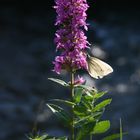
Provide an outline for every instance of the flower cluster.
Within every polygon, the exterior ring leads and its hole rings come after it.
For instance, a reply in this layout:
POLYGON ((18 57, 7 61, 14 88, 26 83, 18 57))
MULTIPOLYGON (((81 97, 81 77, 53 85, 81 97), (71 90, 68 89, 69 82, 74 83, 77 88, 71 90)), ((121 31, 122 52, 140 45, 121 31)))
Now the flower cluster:
POLYGON ((55 8, 57 13, 57 17, 55 25, 59 26, 59 28, 56 32, 55 37, 56 49, 58 52, 59 50, 61 54, 58 56, 56 56, 55 61, 52 63, 56 66, 54 66, 54 71, 59 74, 60 74, 61 70, 64 69, 68 71, 71 71, 81 69, 87 69, 87 64, 86 59, 87 55, 85 51, 86 48, 88 48, 89 42, 88 44, 87 38, 84 33, 83 31, 85 28, 85 30, 89 29, 87 27, 86 20, 87 16, 86 12, 89 6, 88 5, 86 1, 87 0, 56 0, 56 2, 55 0, 56 6, 53 7, 55 8))

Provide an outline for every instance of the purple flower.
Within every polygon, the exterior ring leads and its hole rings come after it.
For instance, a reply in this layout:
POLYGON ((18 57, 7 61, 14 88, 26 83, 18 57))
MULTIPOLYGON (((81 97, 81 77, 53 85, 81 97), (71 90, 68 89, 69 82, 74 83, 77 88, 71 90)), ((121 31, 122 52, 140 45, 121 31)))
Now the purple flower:
POLYGON ((76 80, 75 78, 74 84, 76 85, 80 85, 84 83, 85 83, 85 79, 82 77, 80 77, 79 74, 76 80))
POLYGON ((54 71, 60 75, 61 69, 66 69, 64 70, 71 71, 81 69, 87 69, 87 64, 86 57, 87 57, 86 53, 86 49, 89 48, 89 44, 85 35, 83 31, 84 29, 86 30, 88 29, 87 26, 86 20, 87 16, 86 12, 89 6, 88 5, 86 1, 87 0, 56 0, 56 2, 55 0, 56 6, 53 7, 55 8, 57 13, 57 17, 55 25, 59 26, 59 29, 56 31, 55 36, 56 36, 54 40, 56 44, 56 50, 60 52, 60 56, 56 56, 55 61, 52 63, 56 66, 54 66, 54 71))

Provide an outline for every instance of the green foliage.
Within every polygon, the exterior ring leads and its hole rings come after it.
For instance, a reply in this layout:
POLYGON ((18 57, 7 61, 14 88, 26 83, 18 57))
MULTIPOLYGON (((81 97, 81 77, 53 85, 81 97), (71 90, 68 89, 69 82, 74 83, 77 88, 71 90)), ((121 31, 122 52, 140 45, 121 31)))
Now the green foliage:
POLYGON ((66 137, 56 137, 50 136, 46 134, 41 136, 40 135, 28 137, 29 139, 30 140, 68 140, 68 138, 66 137))
POLYGON ((94 95, 94 99, 98 99, 102 97, 106 94, 108 93, 106 92, 98 92, 98 93, 94 95))
POLYGON ((69 84, 62 80, 54 78, 47 78, 50 80, 63 86, 68 87, 69 85, 69 84))
POLYGON ((83 117, 80 119, 76 121, 75 121, 74 125, 75 123, 74 127, 75 125, 75 128, 83 127, 84 125, 94 121, 95 123, 96 121, 95 117, 99 115, 101 115, 101 113, 99 112, 95 113, 92 113, 94 114, 84 117, 83 117))
MULTIPOLYGON (((101 140, 115 140, 120 138, 120 133, 116 133, 118 134, 114 134, 107 136, 101 140)), ((126 132, 124 133, 121 134, 124 135, 129 134, 126 132)))
POLYGON ((93 134, 98 134, 105 133, 110 127, 110 121, 106 120, 108 121, 101 121, 97 123, 96 124, 93 131, 93 134))
POLYGON ((98 91, 94 88, 86 85, 76 85, 74 86, 85 90, 86 91, 93 92, 98 91))
POLYGON ((49 100, 52 101, 62 103, 63 103, 71 107, 71 106, 75 105, 75 103, 67 100, 57 99, 51 99, 53 100, 49 100))
POLYGON ((98 111, 104 108, 111 103, 112 99, 107 99, 101 102, 102 103, 97 104, 93 110, 96 111, 98 111))
MULTIPOLYGON (((71 101, 59 99, 54 99, 49 101, 53 101, 55 104, 47 104, 47 105, 54 114, 67 126, 71 128, 74 127, 74 129, 76 133, 76 140, 82 140, 86 139, 86 137, 90 135, 92 138, 92 134, 93 135, 104 133, 109 130, 110 126, 110 121, 108 120, 101 120, 101 116, 102 116, 107 105, 108 105, 111 103, 112 99, 105 99, 102 101, 100 100, 100 103, 98 100, 100 99, 108 92, 98 92, 93 88, 89 86, 85 85, 74 85, 74 91, 75 89, 74 95, 71 101), (66 111, 61 107, 57 105, 56 106, 56 103, 60 103, 60 106, 63 102, 63 104, 68 106, 72 109, 72 113, 70 109, 70 113, 66 111), (73 116, 69 114, 73 113, 73 116)), ((120 133, 118 134, 114 134, 104 138, 101 140, 114 140, 118 138, 120 138, 120 140, 122 140, 122 135, 126 133, 122 133, 122 129, 121 120, 120 122, 120 133)), ((61 85, 68 87, 70 87, 70 85, 63 81, 58 79, 50 78, 49 77, 50 80, 55 82, 61 85)), ((50 140, 66 140, 66 137, 62 138, 54 138, 50 140)), ((41 139, 36 139, 39 140, 43 140, 41 139)))
POLYGON ((74 97, 73 98, 75 103, 80 103, 82 95, 82 93, 83 89, 79 88, 76 88, 74 97))
POLYGON ((84 140, 86 136, 90 135, 90 134, 93 129, 95 125, 95 121, 88 121, 90 122, 82 126, 80 130, 79 129, 78 133, 76 137, 76 140, 84 140))
POLYGON ((74 101, 76 105, 74 107, 75 121, 74 126, 77 130, 78 134, 77 132, 76 140, 81 140, 85 139, 88 135, 93 134, 97 134, 106 132, 110 127, 110 122, 108 121, 100 121, 100 119, 104 111, 103 109, 109 104, 111 103, 111 99, 107 99, 97 104, 98 99, 102 97, 102 96, 106 94, 106 92, 101 92, 97 93, 97 91, 94 91, 93 88, 89 88, 88 86, 83 86, 83 85, 80 87, 78 87, 78 90, 75 90, 75 97, 73 97, 79 99, 74 101), (81 91, 81 96, 80 94, 81 91))
POLYGON ((120 117, 120 140, 123 140, 123 136, 122 127, 122 122, 120 117))
POLYGON ((65 125, 70 125, 70 124, 72 120, 71 116, 62 108, 60 106, 52 104, 47 104, 47 105, 54 114, 63 122, 64 122, 65 125))
POLYGON ((114 140, 118 139, 123 140, 123 135, 127 135, 128 133, 127 132, 123 132, 122 127, 122 123, 120 118, 120 133, 114 134, 107 136, 101 140, 114 140))
POLYGON ((45 135, 39 136, 40 135, 34 136, 29 137, 29 140, 46 140, 48 136, 46 133, 45 135))
MULTIPOLYGON (((63 108, 55 104, 58 103, 62 103, 69 106, 69 107, 73 108, 74 118, 74 123, 73 125, 77 133, 76 138, 76 140, 80 140, 85 139, 88 135, 93 134, 93 135, 96 134, 105 133, 110 127, 110 122, 108 121, 100 121, 100 119, 104 111, 104 108, 111 103, 111 99, 106 99, 103 101, 99 103, 97 103, 98 100, 106 94, 106 92, 96 92, 94 88, 84 85, 77 85, 79 86, 75 86, 75 93, 73 97, 72 101, 64 100, 60 99, 56 99, 50 100, 56 103, 54 104, 47 104, 47 105, 54 114, 64 123, 68 126, 72 127, 72 119, 73 119, 71 115, 68 115, 71 113, 66 112, 63 108)), ((49 79, 56 82, 64 86, 68 86, 68 84, 57 79, 49 79)))

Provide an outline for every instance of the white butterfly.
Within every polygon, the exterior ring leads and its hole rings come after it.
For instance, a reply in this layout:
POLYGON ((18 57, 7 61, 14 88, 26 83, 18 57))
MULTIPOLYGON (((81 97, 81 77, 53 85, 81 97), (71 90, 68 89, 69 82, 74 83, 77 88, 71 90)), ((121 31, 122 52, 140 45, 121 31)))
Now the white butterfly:
POLYGON ((108 64, 97 58, 93 57, 92 57, 88 55, 87 61, 88 63, 88 73, 89 73, 91 77, 98 79, 102 78, 107 75, 113 72, 113 68, 108 64))

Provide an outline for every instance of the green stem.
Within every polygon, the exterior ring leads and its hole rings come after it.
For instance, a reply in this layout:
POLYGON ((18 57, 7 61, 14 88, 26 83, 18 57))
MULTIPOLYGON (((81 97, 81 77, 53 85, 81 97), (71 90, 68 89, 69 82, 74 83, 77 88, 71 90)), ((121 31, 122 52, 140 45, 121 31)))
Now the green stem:
POLYGON ((123 140, 122 127, 122 121, 120 117, 120 140, 123 140))
MULTIPOLYGON (((74 132, 74 111, 73 113, 74 109, 74 106, 72 106, 72 125, 71 132, 72 130, 71 134, 72 132, 71 137, 71 139, 74 140, 75 137, 74 132)), ((73 102, 74 92, 74 72, 71 72, 71 90, 72 100, 73 102)))

